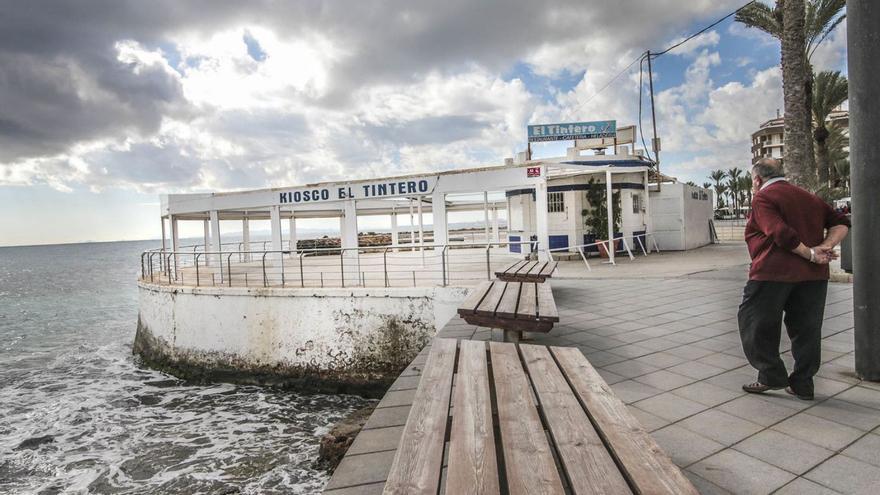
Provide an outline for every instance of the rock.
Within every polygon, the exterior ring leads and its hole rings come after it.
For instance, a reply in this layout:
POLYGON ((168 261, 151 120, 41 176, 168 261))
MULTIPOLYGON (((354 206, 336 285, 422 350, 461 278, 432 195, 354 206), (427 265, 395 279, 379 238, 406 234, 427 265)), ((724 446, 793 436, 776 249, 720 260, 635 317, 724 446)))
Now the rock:
POLYGON ((315 468, 325 469, 332 474, 335 469, 372 413, 375 408, 376 404, 374 403, 354 412, 338 423, 326 434, 321 438, 319 449, 319 456, 315 464, 315 468))
POLYGON ((44 435, 46 436, 32 437, 27 439, 22 442, 17 446, 15 450, 29 449, 33 449, 38 447, 41 445, 54 442, 54 437, 51 435, 44 435))

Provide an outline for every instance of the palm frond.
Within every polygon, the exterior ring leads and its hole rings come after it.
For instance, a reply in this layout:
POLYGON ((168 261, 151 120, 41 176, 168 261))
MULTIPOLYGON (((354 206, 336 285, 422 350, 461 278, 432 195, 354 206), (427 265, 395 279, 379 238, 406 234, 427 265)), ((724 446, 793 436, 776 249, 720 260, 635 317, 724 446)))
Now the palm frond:
POLYGON ((826 118, 834 109, 848 99, 848 80, 838 71, 823 71, 814 75, 813 90, 813 106, 812 110, 817 126, 823 126, 826 118))
POLYGON ((777 18, 773 10, 766 4, 759 2, 754 2, 739 10, 735 16, 735 20, 746 25, 746 26, 758 29, 778 39, 781 39, 782 33, 782 24, 777 18))
POLYGON ((846 17, 845 13, 841 14, 846 4, 846 0, 811 0, 806 3, 805 28, 806 48, 806 52, 808 59, 812 56, 816 49, 834 30, 846 17))

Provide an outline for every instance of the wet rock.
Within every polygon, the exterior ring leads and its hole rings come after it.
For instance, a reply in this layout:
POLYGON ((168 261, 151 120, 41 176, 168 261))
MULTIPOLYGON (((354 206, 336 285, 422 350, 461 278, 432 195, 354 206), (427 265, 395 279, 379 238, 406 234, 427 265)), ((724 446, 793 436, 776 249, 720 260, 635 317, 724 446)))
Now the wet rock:
POLYGON ((41 445, 50 443, 54 442, 54 437, 51 435, 43 435, 45 436, 33 437, 29 438, 25 440, 18 445, 15 450, 31 449, 35 449, 41 445))
POLYGON ((372 404, 361 409, 357 410, 334 426, 331 431, 324 435, 320 442, 318 459, 315 463, 315 468, 327 470, 331 475, 372 413, 377 404, 372 404))

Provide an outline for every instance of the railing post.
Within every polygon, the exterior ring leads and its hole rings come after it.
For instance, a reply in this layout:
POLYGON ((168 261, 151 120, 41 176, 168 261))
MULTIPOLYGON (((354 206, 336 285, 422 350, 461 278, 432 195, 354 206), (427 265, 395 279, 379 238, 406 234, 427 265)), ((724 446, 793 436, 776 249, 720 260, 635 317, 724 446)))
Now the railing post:
POLYGON ((635 259, 626 241, 625 236, 622 236, 621 239, 626 250, 629 256, 630 260, 631 260, 635 259))
POLYGON ((383 251, 383 268, 384 274, 385 288, 389 287, 389 279, 387 267, 387 254, 388 248, 386 247, 383 251))
POLYGON ((154 281, 153 276, 153 265, 152 261, 153 255, 156 253, 150 253, 149 257, 148 258, 150 275, 150 279, 151 283, 154 281))
POLYGON ((487 276, 487 280, 491 280, 491 276, 490 255, 490 247, 488 244, 486 247, 486 264, 487 276))
POLYGON ((306 253, 300 253, 299 256, 299 263, 301 282, 301 287, 304 287, 304 281, 303 260, 303 255, 306 253))
POLYGON ((345 288, 344 271, 344 251, 341 247, 340 250, 340 260, 341 266, 340 264, 341 271, 340 269, 341 275, 341 287, 345 288))
POLYGON ((141 278, 142 280, 146 278, 146 273, 144 261, 145 255, 148 253, 144 252, 143 252, 140 257, 141 271, 141 278))
POLYGON ((449 245, 445 245, 441 251, 441 257, 442 279, 442 286, 446 288, 447 282, 446 258, 446 251, 449 245))
POLYGON ((264 249, 262 259, 262 271, 263 277, 264 287, 268 287, 268 282, 266 272, 266 264, 265 266, 266 254, 267 254, 264 249))
POLYGON ((234 253, 230 253, 227 258, 227 269, 228 287, 232 287, 232 279, 231 262, 231 258, 234 253))
POLYGON ((196 271, 196 287, 200 286, 199 264, 199 257, 201 253, 195 253, 194 251, 194 263, 196 271))
POLYGON ((281 285, 283 289, 285 287, 285 283, 284 262, 284 253, 282 250, 279 255, 281 262, 280 267, 281 265, 281 285))

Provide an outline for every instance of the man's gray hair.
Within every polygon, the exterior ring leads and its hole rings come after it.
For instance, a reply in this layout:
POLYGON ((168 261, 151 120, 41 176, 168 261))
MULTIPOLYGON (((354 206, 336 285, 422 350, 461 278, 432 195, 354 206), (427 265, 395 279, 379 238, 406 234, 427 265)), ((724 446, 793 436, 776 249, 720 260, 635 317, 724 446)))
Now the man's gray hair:
POLYGON ((764 157, 757 161, 752 167, 752 171, 760 177, 765 180, 781 177, 784 177, 784 171, 781 163, 778 159, 764 157))

